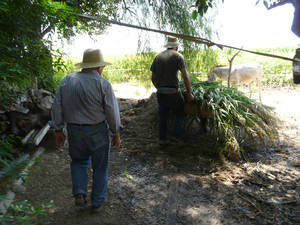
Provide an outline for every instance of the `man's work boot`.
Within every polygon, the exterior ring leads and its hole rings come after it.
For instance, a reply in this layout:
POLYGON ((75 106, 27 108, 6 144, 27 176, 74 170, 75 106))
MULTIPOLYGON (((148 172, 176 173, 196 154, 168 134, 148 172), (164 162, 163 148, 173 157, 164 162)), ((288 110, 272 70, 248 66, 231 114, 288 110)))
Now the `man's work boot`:
POLYGON ((79 207, 82 207, 86 205, 87 203, 86 196, 83 194, 78 194, 74 196, 75 198, 75 205, 79 207))
POLYGON ((91 213, 99 213, 103 211, 103 206, 96 206, 92 205, 91 208, 91 213))

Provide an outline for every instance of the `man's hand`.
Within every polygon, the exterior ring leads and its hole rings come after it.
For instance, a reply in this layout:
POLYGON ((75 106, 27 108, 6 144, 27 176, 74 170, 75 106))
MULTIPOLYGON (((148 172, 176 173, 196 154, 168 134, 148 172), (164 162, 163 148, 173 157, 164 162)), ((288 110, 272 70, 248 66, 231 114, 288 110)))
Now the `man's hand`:
POLYGON ((181 73, 186 89, 188 93, 187 97, 187 101, 190 102, 194 100, 194 96, 192 95, 191 84, 190 80, 187 74, 187 72, 185 68, 184 67, 181 71, 181 73))
POLYGON ((192 95, 191 93, 187 95, 187 100, 188 102, 192 102, 194 99, 193 93, 192 95))
POLYGON ((115 150, 118 150, 119 149, 121 144, 120 135, 119 133, 115 133, 112 139, 112 145, 115 150))
POLYGON ((56 131, 56 143, 57 147, 63 147, 65 142, 66 137, 65 136, 63 132, 61 131, 56 131))

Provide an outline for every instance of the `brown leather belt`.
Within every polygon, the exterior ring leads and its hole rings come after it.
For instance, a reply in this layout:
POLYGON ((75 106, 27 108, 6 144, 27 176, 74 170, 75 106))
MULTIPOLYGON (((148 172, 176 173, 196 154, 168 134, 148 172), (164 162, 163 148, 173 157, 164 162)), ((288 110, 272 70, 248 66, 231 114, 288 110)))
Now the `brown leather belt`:
POLYGON ((92 124, 82 124, 72 123, 68 123, 69 125, 82 126, 97 126, 105 122, 103 121, 98 123, 92 124))

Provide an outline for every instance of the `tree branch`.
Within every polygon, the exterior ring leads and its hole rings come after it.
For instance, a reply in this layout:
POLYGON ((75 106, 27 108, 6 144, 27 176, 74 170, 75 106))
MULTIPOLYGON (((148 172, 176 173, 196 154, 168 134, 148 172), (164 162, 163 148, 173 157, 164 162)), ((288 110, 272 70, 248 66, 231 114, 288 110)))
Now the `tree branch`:
POLYGON ((52 28, 52 27, 50 24, 48 27, 41 32, 41 38, 43 38, 52 28))
POLYGON ((268 10, 269 10, 276 7, 284 5, 288 3, 290 3, 294 5, 296 2, 295 0, 282 0, 276 3, 271 4, 268 8, 268 10))
POLYGON ((136 16, 137 16, 135 12, 130 9, 130 7, 128 7, 125 0, 122 0, 122 1, 124 5, 124 10, 129 12, 129 14, 136 16))
POLYGON ((232 64, 235 57, 239 54, 241 50, 240 50, 236 53, 235 53, 233 57, 229 60, 228 60, 230 64, 229 68, 227 85, 229 89, 230 87, 230 82, 231 76, 232 64))

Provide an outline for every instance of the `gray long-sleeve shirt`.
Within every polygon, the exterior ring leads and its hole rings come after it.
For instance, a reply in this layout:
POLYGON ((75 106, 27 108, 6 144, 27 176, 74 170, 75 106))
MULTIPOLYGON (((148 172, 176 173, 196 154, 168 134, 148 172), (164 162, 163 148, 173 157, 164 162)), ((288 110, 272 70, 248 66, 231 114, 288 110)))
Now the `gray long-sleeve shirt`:
POLYGON ((61 129, 64 127, 64 123, 89 124, 95 124, 107 120, 110 129, 113 133, 120 132, 122 126, 120 121, 120 117, 118 103, 113 91, 112 87, 108 80, 99 75, 96 71, 90 70, 82 70, 81 72, 70 74, 63 79, 57 92, 52 108, 51 114, 52 120, 49 124, 56 129, 61 129))

